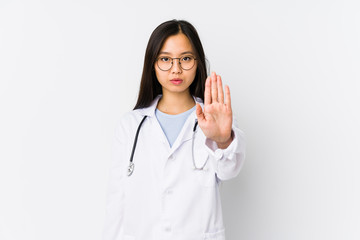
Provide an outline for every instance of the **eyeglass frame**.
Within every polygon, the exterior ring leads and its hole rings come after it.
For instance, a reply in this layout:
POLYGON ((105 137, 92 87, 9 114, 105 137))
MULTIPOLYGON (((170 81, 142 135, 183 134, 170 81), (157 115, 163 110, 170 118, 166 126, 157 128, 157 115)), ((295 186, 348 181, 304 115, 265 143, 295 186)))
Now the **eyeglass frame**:
MULTIPOLYGON (((166 56, 161 56, 157 58, 156 57, 155 62, 156 64, 161 71, 168 71, 174 66, 173 61, 174 63, 174 59, 178 59, 180 68, 183 70, 187 71, 192 69, 195 65, 195 61, 194 62, 193 66, 192 67, 188 69, 184 69, 181 65, 180 59, 182 58, 174 58, 166 56), (160 58, 164 58, 162 57, 166 57, 171 59, 171 67, 169 69, 165 70, 161 69, 159 65, 158 61, 160 58)), ((192 56, 195 59, 193 60, 196 60, 198 59, 192 56)))

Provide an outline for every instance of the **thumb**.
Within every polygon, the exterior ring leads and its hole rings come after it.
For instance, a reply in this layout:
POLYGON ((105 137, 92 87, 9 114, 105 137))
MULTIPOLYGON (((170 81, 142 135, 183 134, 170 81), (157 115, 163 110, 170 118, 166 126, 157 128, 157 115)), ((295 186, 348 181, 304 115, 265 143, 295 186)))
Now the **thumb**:
POLYGON ((205 117, 201 107, 199 103, 196 103, 196 113, 198 120, 198 121, 202 121, 205 120, 205 117))

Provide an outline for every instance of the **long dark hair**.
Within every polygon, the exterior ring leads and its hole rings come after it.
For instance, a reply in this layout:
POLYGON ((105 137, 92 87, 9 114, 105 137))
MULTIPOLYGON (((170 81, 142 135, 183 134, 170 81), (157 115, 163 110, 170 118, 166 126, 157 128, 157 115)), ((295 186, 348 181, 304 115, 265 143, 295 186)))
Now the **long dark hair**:
POLYGON ((133 110, 149 106, 156 96, 162 93, 162 88, 156 77, 154 66, 156 59, 163 44, 168 37, 181 33, 187 36, 192 46, 197 62, 197 68, 194 80, 190 86, 190 94, 203 100, 204 98, 205 82, 207 75, 207 66, 204 51, 200 39, 196 30, 193 25, 186 21, 182 20, 170 20, 159 25, 151 34, 146 50, 140 88, 138 95, 138 100, 133 110))

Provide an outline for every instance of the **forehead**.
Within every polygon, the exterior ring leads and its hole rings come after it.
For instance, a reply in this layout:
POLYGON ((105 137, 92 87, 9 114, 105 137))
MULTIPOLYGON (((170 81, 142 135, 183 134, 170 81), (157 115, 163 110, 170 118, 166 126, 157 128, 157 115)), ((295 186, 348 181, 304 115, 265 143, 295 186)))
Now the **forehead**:
POLYGON ((183 33, 179 33, 179 34, 168 37, 165 41, 160 51, 160 54, 165 53, 167 53, 173 55, 179 55, 185 52, 192 52, 193 54, 193 49, 191 44, 188 38, 183 33))

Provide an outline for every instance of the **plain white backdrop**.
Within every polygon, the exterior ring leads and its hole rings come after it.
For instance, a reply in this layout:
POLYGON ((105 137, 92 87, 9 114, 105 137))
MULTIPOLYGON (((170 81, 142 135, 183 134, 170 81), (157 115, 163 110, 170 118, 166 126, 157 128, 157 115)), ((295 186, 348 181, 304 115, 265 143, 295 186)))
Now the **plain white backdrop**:
POLYGON ((227 240, 311 240, 360 239, 360 25, 359 2, 355 0, 312 0, 176 1, 126 1, 104 0, 21 1, 1 0, 0 5, 0 240, 100 240, 105 208, 105 198, 112 139, 115 125, 122 114, 132 109, 136 100, 146 44, 151 33, 161 22, 171 19, 186 19, 195 25, 203 43, 211 71, 216 71, 230 87, 233 105, 240 127, 247 135, 247 160, 238 178, 223 183, 221 191, 227 240))

